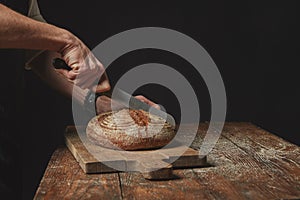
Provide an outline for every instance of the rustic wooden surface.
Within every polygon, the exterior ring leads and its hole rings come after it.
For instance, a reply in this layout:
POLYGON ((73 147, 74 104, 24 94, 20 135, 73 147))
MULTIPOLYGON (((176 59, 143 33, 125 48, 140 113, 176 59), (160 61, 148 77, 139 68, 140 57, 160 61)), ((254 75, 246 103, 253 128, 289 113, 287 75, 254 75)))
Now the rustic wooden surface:
MULTIPOLYGON (((85 173, 95 173, 116 172, 118 168, 121 171, 129 171, 142 172, 143 176, 148 179, 167 179, 173 177, 173 168, 188 168, 205 166, 207 165, 206 156, 199 158, 199 152, 180 143, 180 141, 176 141, 173 147, 153 150, 133 151, 118 151, 99 146, 89 141, 83 129, 79 127, 79 131, 82 131, 80 138, 77 129, 73 126, 68 126, 65 133, 65 139, 66 145, 85 173)), ((188 135, 189 133, 184 130, 180 133, 183 135, 188 135)))
MULTIPOLYGON (((49 163, 34 199, 153 199, 300 199, 300 148, 277 137, 249 123, 227 123, 223 131, 222 135, 213 151, 207 157, 210 167, 173 170, 176 177, 172 180, 160 181, 151 181, 144 179, 141 174, 132 172, 128 173, 85 174, 66 147, 58 148, 54 153, 49 163)), ((200 124, 197 137, 192 145, 193 148, 198 149, 207 128, 208 124, 200 124)))

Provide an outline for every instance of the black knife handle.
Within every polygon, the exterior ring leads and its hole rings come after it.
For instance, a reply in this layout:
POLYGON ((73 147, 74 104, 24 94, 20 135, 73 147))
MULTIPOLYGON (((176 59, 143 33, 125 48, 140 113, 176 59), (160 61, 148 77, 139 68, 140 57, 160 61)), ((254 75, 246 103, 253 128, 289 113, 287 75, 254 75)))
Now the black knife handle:
POLYGON ((66 63, 63 59, 59 58, 55 58, 54 60, 53 58, 52 65, 57 69, 64 69, 69 71, 73 69, 72 68, 66 64, 66 63))

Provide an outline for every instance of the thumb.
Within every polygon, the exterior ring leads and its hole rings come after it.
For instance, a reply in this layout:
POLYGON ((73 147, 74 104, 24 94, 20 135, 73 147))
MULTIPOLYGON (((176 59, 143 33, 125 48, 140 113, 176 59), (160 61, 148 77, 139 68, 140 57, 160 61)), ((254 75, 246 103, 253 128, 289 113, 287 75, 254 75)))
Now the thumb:
POLYGON ((64 69, 56 69, 56 71, 65 77, 70 80, 74 80, 76 78, 77 74, 77 73, 72 70, 69 71, 64 69))
POLYGON ((62 69, 56 69, 56 71, 67 78, 68 78, 68 70, 62 69))
POLYGON ((95 91, 96 89, 96 93, 109 91, 111 88, 109 83, 108 80, 106 80, 97 85, 95 91))
POLYGON ((96 92, 102 92, 109 91, 111 88, 109 81, 109 80, 106 73, 104 73, 102 77, 101 77, 99 82, 97 86, 96 87, 96 92))

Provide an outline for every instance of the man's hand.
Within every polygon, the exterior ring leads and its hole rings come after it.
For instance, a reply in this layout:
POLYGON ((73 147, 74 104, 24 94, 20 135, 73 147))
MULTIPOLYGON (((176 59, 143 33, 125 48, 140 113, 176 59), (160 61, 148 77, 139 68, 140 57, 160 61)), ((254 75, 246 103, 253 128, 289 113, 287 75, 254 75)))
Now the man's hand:
MULTIPOLYGON (((101 96, 97 98, 96 103, 96 110, 97 114, 99 114, 112 111, 112 109, 115 110, 119 110, 124 108, 126 107, 122 105, 117 102, 113 101, 112 103, 112 99, 106 96, 101 96)), ((160 109, 159 105, 153 102, 145 97, 141 95, 136 96, 134 97, 146 103, 151 106, 156 107, 154 108, 160 109)))
POLYGON ((64 69, 57 70, 62 74, 77 85, 84 89, 87 88, 92 89, 96 92, 101 92, 108 91, 110 88, 109 80, 105 72, 105 69, 101 62, 97 59, 85 44, 79 39, 75 36, 70 33, 70 40, 59 52, 65 61, 72 69, 71 71, 63 70, 64 69), (95 83, 97 79, 99 84, 95 83), (93 86, 97 86, 94 89, 93 86))
POLYGON ((110 89, 110 85, 103 66, 81 40, 68 31, 50 24, 45 23, 34 20, 20 14, 3 5, 0 2, 0 48, 32 49, 33 50, 46 50, 58 52, 65 61, 73 70, 69 71, 58 70, 70 80, 83 89, 87 88, 92 89, 96 92, 102 92, 110 89), (96 79, 100 79, 99 84, 95 83, 96 79), (98 86, 94 88, 91 86, 98 86))

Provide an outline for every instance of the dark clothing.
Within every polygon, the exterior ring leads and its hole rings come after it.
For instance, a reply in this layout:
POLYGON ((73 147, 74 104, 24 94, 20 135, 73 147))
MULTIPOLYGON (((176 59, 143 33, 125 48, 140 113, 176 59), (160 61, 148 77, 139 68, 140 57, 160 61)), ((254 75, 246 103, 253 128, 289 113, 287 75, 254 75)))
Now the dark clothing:
POLYGON ((21 73, 22 67, 21 62, 23 57, 21 51, 0 50, 0 57, 1 63, 6 66, 1 67, 2 71, 0 81, 1 96, 0 97, 0 185, 0 193, 10 193, 17 198, 21 193, 21 146, 22 136, 21 132, 22 122, 21 102, 22 98, 22 84, 21 73), (10 58, 13 60, 9 62, 10 58))
MULTIPOLYGON (((23 50, 4 49, 0 49, 0 63, 1 67, 0 82, 0 89, 1 93, 0 98, 0 199, 21 199, 21 182, 22 178, 21 167, 21 158, 22 124, 22 107, 21 103, 23 94, 22 74, 25 59, 23 50)), ((22 14, 27 15, 28 2, 19 0, 0 0, 1 3, 14 10, 22 14)))
POLYGON ((0 3, 10 8, 15 11, 20 13, 24 15, 27 15, 28 9, 28 0, 0 0, 0 3))

